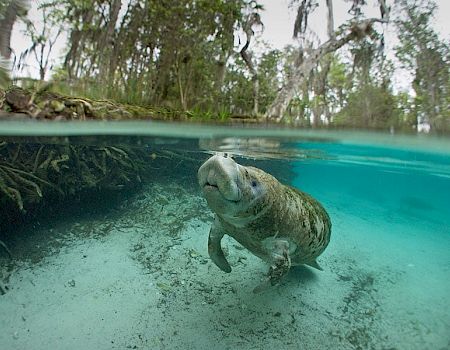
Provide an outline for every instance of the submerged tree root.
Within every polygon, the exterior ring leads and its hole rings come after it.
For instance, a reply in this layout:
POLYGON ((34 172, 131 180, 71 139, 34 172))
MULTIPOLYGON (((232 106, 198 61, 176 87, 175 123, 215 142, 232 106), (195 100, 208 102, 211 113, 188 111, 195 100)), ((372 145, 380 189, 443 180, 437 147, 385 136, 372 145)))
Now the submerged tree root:
POLYGON ((7 253, 10 259, 11 258, 12 260, 12 254, 11 252, 4 242, 0 240, 0 245, 7 253))
POLYGON ((2 295, 6 294, 7 290, 6 288, 0 280, 0 295, 2 295))
MULTIPOLYGON (((144 171, 143 153, 124 147, 98 147, 81 145, 17 143, 0 141, 0 209, 11 217, 52 201, 69 197, 86 190, 115 190, 136 185, 141 181, 141 175, 144 171)), ((6 215, 2 215, 1 222, 6 215)))
MULTIPOLYGON (((4 283, 5 280, 6 282, 9 278, 9 271, 8 273, 6 269, 0 274, 0 295, 5 295, 8 290, 7 286, 4 283), (5 273, 6 271, 6 275, 5 277, 5 273)), ((0 247, 4 249, 2 250, 5 250, 9 258, 12 259, 13 257, 12 253, 7 246, 1 239, 0 242, 0 247)), ((2 265, 2 269, 3 271, 3 267, 2 265)))

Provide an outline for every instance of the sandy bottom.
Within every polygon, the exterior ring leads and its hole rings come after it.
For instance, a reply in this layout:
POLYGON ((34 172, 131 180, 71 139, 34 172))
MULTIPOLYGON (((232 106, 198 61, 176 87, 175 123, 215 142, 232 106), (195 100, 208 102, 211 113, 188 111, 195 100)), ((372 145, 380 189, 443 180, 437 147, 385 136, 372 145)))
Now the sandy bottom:
POLYGON ((222 273, 208 258, 206 247, 208 231, 212 218, 203 199, 179 187, 154 185, 105 214, 92 215, 39 226, 30 232, 27 242, 9 242, 16 255, 16 260, 3 267, 3 275, 9 275, 6 294, 0 296, 0 348, 9 349, 289 349, 450 349, 450 279, 449 236, 444 227, 426 228, 413 224, 391 222, 358 214, 357 208, 370 212, 362 203, 354 203, 351 211, 343 198, 327 205, 333 221, 333 237, 330 246, 319 259, 323 273, 304 266, 293 270, 281 285, 255 296, 251 291, 264 276, 267 266, 230 239, 224 241, 233 271, 229 274, 222 273))

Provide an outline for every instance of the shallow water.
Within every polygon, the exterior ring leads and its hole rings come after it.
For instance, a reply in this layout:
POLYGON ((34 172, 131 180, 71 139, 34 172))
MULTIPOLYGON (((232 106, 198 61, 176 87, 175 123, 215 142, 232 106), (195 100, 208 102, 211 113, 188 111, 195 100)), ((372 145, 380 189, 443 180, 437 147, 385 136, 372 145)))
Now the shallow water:
POLYGON ((25 147, 69 145, 100 149, 104 147, 129 148, 147 153, 148 172, 139 187, 104 193, 93 191, 74 196, 9 225, 0 236, 14 254, 12 261, 0 250, 5 292, 0 298, 0 347, 6 349, 122 349, 126 348, 153 349, 449 349, 450 342, 450 139, 371 133, 232 128, 146 123, 26 124, 2 123, 0 131, 6 143, 19 143, 25 147), (324 271, 303 267, 293 268, 281 284, 255 296, 251 291, 264 277, 268 266, 228 237, 224 243, 233 272, 224 274, 210 261, 207 251, 207 237, 213 217, 196 184, 196 170, 214 152, 230 152, 238 163, 260 167, 284 182, 311 194, 327 209, 333 224, 331 243, 318 260, 324 271))

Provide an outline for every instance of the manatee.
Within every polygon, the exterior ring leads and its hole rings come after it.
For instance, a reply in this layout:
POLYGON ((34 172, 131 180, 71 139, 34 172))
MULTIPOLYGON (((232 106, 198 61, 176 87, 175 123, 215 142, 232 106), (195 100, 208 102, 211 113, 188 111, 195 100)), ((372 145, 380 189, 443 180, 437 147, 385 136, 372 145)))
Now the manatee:
POLYGON ((317 269, 322 270, 315 259, 325 250, 330 240, 331 228, 331 220, 323 206, 311 196, 299 190, 281 183, 273 176, 257 168, 238 164, 226 154, 217 154, 208 159, 198 170, 198 181, 209 206, 215 214, 214 222, 209 233, 208 252, 211 259, 222 271, 229 273, 231 268, 221 247, 221 240, 226 233, 255 255, 270 264, 268 278, 253 290, 259 292, 272 285, 277 285, 292 266, 305 264, 317 269))

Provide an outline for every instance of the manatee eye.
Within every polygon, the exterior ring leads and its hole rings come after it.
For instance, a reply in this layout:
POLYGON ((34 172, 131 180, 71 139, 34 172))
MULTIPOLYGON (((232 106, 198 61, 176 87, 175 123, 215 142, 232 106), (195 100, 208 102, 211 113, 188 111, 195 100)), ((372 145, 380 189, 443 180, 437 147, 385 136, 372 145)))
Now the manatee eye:
POLYGON ((253 187, 256 187, 257 185, 257 183, 254 179, 251 183, 252 188, 253 187))

